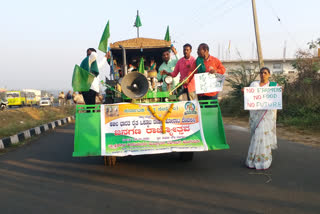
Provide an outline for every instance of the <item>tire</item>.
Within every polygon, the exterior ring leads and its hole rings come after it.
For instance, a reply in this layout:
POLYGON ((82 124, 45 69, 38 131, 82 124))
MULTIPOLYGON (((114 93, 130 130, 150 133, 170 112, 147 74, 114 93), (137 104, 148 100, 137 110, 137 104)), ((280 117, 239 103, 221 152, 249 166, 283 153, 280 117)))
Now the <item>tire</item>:
POLYGON ((193 160, 194 152, 180 152, 180 157, 179 157, 181 161, 187 162, 188 161, 192 161, 193 160))
POLYGON ((116 156, 104 156, 104 162, 105 166, 115 166, 116 164, 116 156))

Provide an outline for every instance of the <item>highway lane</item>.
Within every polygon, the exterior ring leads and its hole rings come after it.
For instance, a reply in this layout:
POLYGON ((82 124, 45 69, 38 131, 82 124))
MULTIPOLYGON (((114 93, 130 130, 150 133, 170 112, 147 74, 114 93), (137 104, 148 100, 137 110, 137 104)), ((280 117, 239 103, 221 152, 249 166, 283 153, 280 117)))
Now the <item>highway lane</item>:
POLYGON ((227 139, 231 149, 227 150, 204 152, 196 152, 193 162, 182 162, 178 160, 178 154, 174 153, 158 155, 150 155, 119 158, 116 167, 104 167, 102 157, 72 158, 74 125, 71 124, 48 133, 31 143, 0 156, 0 213, 113 213, 203 213, 320 213, 320 173, 319 169, 320 157, 320 149, 306 146, 279 139, 279 149, 274 152, 274 159, 271 169, 264 171, 259 171, 247 169, 244 164, 249 142, 249 132, 245 129, 232 126, 226 126, 227 139))

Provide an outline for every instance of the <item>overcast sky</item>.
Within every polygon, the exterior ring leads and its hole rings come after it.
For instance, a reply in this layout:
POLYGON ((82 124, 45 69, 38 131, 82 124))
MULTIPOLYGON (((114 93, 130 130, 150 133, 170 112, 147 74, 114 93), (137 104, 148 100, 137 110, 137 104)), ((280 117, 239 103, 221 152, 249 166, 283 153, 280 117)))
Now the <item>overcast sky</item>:
MULTIPOLYGON (((142 0, 112 1, 55 0, 51 1, 30 0, 26 1, 18 0, 14 1, 1 1, 0 16, 0 75, 0 88, 15 89, 25 88, 66 90, 71 88, 71 82, 74 65, 79 64, 85 56, 85 52, 88 47, 97 48, 101 35, 108 20, 110 20, 110 36, 109 43, 136 37, 136 30, 133 26, 137 9, 139 9, 142 25, 140 29, 140 37, 164 39, 166 28, 169 24, 172 41, 182 56, 182 45, 188 42, 194 47, 193 56, 199 43, 204 42, 209 44, 211 54, 222 59, 239 59, 239 53, 244 60, 255 56, 252 51, 255 40, 252 13, 251 0, 221 0, 175 1, 171 0, 153 1, 142 0), (231 41, 230 55, 227 54, 229 41, 231 41)), ((282 58, 284 44, 287 40, 287 49, 286 56, 292 58, 297 48, 307 48, 306 43, 320 37, 320 26, 319 0, 256 0, 261 38, 264 58, 282 58)), ((108 71, 107 66, 102 72, 104 76, 108 71)), ((99 51, 99 57, 104 55, 99 51)))

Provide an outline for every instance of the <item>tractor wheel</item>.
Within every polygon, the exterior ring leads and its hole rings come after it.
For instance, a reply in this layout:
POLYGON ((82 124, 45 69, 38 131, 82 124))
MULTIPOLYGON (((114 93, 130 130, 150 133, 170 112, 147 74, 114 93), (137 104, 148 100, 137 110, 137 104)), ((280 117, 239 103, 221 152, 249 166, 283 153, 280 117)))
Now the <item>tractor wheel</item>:
POLYGON ((187 162, 188 161, 192 161, 193 159, 194 152, 180 152, 180 160, 183 161, 187 162))
POLYGON ((104 162, 105 166, 115 166, 116 164, 116 156, 104 156, 104 162))

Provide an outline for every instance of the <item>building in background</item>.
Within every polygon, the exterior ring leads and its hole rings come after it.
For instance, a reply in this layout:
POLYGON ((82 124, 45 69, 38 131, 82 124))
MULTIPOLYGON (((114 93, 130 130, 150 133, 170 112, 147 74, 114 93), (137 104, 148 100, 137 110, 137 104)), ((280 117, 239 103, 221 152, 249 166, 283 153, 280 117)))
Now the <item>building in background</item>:
POLYGON ((41 97, 41 90, 33 89, 25 89, 21 90, 23 91, 28 95, 26 96, 30 95, 30 97, 33 97, 32 93, 33 95, 34 93, 34 97, 37 104, 39 104, 41 97))
MULTIPOLYGON (((264 63, 265 67, 268 67, 272 73, 273 74, 282 74, 286 75, 297 74, 298 71, 292 65, 296 59, 264 59, 264 63)), ((226 75, 227 75, 234 70, 240 69, 242 65, 249 69, 255 69, 258 71, 259 66, 259 62, 255 59, 256 60, 236 60, 222 61, 222 62, 226 69, 226 75)))

